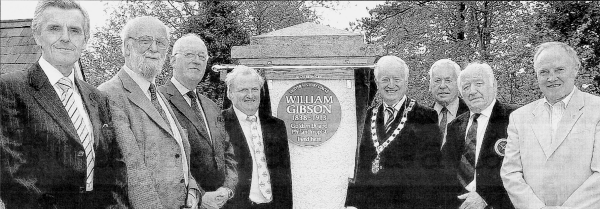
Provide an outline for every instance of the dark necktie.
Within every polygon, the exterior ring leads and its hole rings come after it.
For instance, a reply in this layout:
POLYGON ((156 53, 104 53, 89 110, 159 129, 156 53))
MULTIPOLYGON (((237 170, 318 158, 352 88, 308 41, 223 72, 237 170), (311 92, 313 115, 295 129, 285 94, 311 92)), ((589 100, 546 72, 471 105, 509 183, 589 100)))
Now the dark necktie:
POLYGON ((476 143, 478 122, 477 121, 478 117, 482 114, 477 113, 473 115, 472 123, 467 132, 466 139, 466 144, 465 148, 464 153, 461 158, 461 162, 459 168, 459 179, 463 186, 467 186, 473 179, 474 174, 475 170, 476 143))
POLYGON ((447 122, 447 118, 448 110, 445 106, 441 109, 442 119, 439 124, 440 129, 442 133, 442 135, 443 137, 446 131, 447 122))
POLYGON ((386 132, 386 133, 390 130, 392 122, 394 121, 394 115, 395 109, 392 107, 386 107, 385 111, 388 116, 388 118, 385 124, 386 132))
POLYGON ((149 89, 151 97, 151 101, 154 106, 164 120, 168 123, 168 120, 164 111, 159 103, 156 92, 156 88, 154 84, 151 83, 149 89))
MULTIPOLYGON (((198 105, 196 94, 192 91, 189 91, 189 92, 185 94, 191 99, 191 107, 194 111, 198 117, 199 121, 201 125, 200 126, 201 131, 205 132, 206 134, 205 125, 206 125, 204 119, 203 115, 198 105)), ((212 140, 208 140, 211 141, 212 143, 212 140)), ((208 136, 208 133, 207 134, 208 136)))

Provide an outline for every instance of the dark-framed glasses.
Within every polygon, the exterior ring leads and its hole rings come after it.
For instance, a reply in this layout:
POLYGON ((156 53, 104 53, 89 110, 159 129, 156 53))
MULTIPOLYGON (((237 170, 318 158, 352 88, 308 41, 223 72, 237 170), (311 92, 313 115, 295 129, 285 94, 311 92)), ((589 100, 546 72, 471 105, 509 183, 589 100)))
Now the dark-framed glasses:
POLYGON ((167 48, 169 45, 169 41, 165 38, 156 38, 149 36, 143 36, 136 38, 132 37, 128 37, 139 43, 142 48, 147 50, 152 44, 153 43, 155 42, 157 47, 158 48, 162 50, 167 49, 167 48))
POLYGON ((187 53, 178 52, 174 54, 180 54, 184 56, 185 58, 189 59, 193 59, 197 57, 202 61, 206 61, 208 57, 207 55, 199 53, 198 54, 189 52, 187 53))

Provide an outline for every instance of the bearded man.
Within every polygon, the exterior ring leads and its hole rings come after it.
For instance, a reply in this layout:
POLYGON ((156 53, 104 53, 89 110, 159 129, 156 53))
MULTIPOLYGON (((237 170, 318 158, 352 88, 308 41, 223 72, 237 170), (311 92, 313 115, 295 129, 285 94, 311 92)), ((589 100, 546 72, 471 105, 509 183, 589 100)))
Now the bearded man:
POLYGON ((160 72, 164 63, 169 44, 167 27, 155 17, 144 16, 132 19, 125 26, 122 32, 122 51, 125 58, 125 64, 122 68, 113 78, 99 86, 100 90, 106 92, 109 96, 117 140, 122 149, 127 166, 128 192, 131 205, 135 208, 197 208, 199 201, 200 195, 197 183, 189 171, 190 147, 186 132, 181 127, 168 102, 162 94, 156 90, 155 78, 160 72))

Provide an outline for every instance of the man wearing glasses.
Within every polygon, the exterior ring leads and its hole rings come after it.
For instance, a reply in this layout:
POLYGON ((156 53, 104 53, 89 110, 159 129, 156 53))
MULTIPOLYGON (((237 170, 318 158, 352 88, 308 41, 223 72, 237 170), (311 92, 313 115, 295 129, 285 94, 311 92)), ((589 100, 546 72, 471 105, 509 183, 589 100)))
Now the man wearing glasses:
POLYGON ((100 90, 108 94, 118 142, 122 148, 127 166, 128 190, 131 205, 135 208, 197 208, 200 196, 200 191, 196 182, 189 170, 190 144, 187 138, 187 134, 178 122, 168 102, 161 93, 157 92, 155 78, 160 72, 164 63, 169 44, 168 39, 168 29, 161 21, 153 17, 144 16, 132 19, 124 26, 121 37, 123 41, 122 50, 125 60, 125 64, 119 72, 110 80, 99 86, 100 90))
POLYGON ((165 95, 180 123, 187 130, 191 149, 190 159, 191 163, 191 174, 199 181, 202 202, 202 206, 207 209, 220 208, 233 196, 238 179, 236 167, 237 163, 234 159, 234 152, 227 133, 225 132, 223 120, 219 120, 220 109, 215 102, 197 92, 196 88, 204 76, 208 58, 208 54, 206 46, 202 39, 196 34, 188 34, 175 41, 170 61, 173 68, 173 77, 164 85, 159 87, 159 91, 165 95))

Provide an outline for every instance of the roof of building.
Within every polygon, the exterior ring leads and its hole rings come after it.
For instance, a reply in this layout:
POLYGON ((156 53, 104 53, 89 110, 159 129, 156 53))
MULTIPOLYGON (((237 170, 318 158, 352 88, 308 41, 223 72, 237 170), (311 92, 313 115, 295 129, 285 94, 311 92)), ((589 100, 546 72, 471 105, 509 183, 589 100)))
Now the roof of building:
POLYGON ((355 33, 344 30, 342 30, 323 25, 310 22, 306 22, 301 24, 300 24, 278 30, 268 33, 256 36, 254 37, 259 37, 288 36, 363 36, 359 33, 355 33))
POLYGON ((40 47, 36 45, 31 28, 31 19, 18 19, 14 20, 0 20, 0 34, 1 32, 0 41, 0 74, 11 72, 17 70, 23 70, 27 69, 41 57, 41 51, 40 47))

